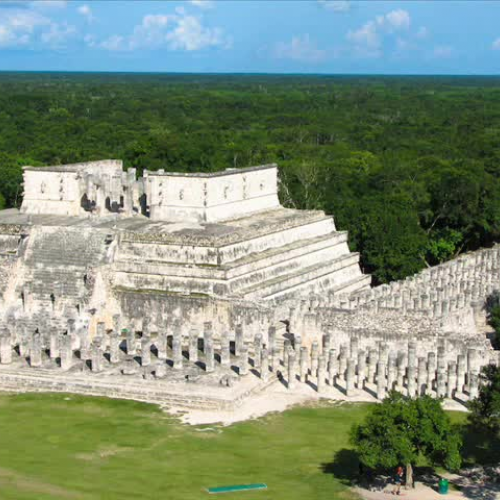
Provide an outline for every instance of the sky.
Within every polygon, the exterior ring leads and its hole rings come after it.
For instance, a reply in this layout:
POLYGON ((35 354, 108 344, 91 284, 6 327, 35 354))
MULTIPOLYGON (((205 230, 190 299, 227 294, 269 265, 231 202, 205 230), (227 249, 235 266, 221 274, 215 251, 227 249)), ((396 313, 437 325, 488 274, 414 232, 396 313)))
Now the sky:
POLYGON ((253 73, 392 74, 500 74, 500 0, 438 1, 272 0, 187 0, 183 1, 111 0, 106 1, 48 0, 0 0, 0 71, 87 71, 253 73))

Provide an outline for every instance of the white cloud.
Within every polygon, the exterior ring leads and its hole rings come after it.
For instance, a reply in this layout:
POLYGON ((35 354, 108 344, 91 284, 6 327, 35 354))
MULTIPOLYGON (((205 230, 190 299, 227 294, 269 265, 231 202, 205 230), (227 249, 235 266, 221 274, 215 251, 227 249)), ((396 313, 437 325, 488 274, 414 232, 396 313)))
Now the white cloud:
POLYGON ((410 16, 408 12, 402 9, 398 9, 390 12, 385 16, 385 22, 391 27, 395 29, 409 29, 410 25, 410 16))
POLYGON ((447 45, 445 46, 436 46, 433 51, 433 57, 438 58, 448 58, 452 56, 454 52, 454 51, 453 47, 447 45))
MULTIPOLYGON (((113 35, 105 40, 98 45, 105 50, 114 51, 121 51, 127 49, 125 37, 118 35, 113 35)), ((88 46, 96 46, 94 44, 88 46)))
POLYGON ((63 46, 68 39, 76 33, 76 28, 66 23, 59 24, 57 23, 52 23, 49 30, 41 34, 41 41, 46 44, 53 48, 59 48, 63 46))
POLYGON ((95 19, 94 18, 92 10, 88 4, 82 4, 84 5, 79 6, 77 10, 77 12, 85 18, 89 23, 93 21, 95 19))
POLYGON ((349 12, 351 5, 350 1, 346 0, 318 0, 318 3, 326 9, 334 12, 341 13, 349 12))
POLYGON ((418 30, 416 34, 416 37, 422 39, 424 39, 428 37, 429 35, 429 30, 425 26, 421 26, 418 30))
POLYGON ((174 50, 183 50, 190 51, 199 50, 207 47, 216 46, 226 46, 231 45, 229 41, 225 40, 221 29, 217 28, 207 28, 202 25, 200 19, 196 17, 187 15, 178 19, 176 28, 171 32, 167 34, 166 38, 169 42, 170 48, 174 50))
POLYGON ((399 31, 406 31, 409 29, 411 22, 410 14, 406 11, 401 9, 391 11, 387 14, 377 16, 373 19, 367 22, 357 30, 350 30, 347 34, 347 39, 353 46, 354 52, 358 55, 364 57, 380 57, 382 53, 383 37, 389 34, 394 34, 399 31))
POLYGON ((147 15, 143 17, 141 24, 137 25, 130 36, 115 35, 97 45, 94 39, 94 45, 105 49, 114 51, 118 50, 155 49, 165 48, 171 50, 194 51, 216 46, 224 48, 230 47, 231 41, 220 28, 210 28, 203 25, 201 17, 187 14, 184 8, 178 7, 175 14, 163 14, 147 15))
POLYGON ((492 49, 495 50, 500 50, 500 38, 499 36, 492 44, 492 49))
POLYGON ((309 63, 316 63, 322 61, 326 58, 327 54, 325 50, 318 49, 315 43, 311 41, 309 36, 307 34, 303 36, 293 37, 290 43, 280 42, 275 45, 273 53, 275 58, 280 59, 287 59, 309 63))
POLYGON ((13 47, 26 45, 30 42, 35 31, 39 27, 51 25, 51 20, 36 12, 28 10, 6 10, 0 12, 0 46, 5 47, 13 47))
POLYGON ((188 0, 190 4, 199 8, 204 9, 204 10, 214 8, 215 4, 213 0, 188 0))

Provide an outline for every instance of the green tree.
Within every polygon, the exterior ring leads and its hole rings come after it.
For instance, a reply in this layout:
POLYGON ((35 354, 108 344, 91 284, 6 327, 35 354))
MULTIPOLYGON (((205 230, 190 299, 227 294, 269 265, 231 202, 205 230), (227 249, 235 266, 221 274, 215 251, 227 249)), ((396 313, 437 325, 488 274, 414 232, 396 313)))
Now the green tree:
POLYGON ((460 450, 462 443, 458 430, 454 428, 448 416, 442 408, 440 401, 427 396, 414 399, 392 392, 380 405, 376 405, 363 423, 353 427, 351 434, 351 442, 355 447, 361 462, 368 467, 373 468, 392 469, 404 463, 407 467, 414 465, 420 457, 424 457, 433 464, 443 466, 449 470, 457 470, 461 464, 460 450))
POLYGON ((496 432, 500 431, 500 367, 493 365, 488 365, 483 368, 480 376, 483 382, 480 387, 478 397, 469 403, 470 414, 469 419, 471 423, 476 426, 485 428, 486 430, 496 432))

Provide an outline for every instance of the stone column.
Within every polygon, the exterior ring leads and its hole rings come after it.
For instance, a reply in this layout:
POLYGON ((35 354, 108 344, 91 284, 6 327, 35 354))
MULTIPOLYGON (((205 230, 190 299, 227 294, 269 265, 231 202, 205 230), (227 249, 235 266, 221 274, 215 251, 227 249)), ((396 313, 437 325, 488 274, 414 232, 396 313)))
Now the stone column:
POLYGON ((275 374, 277 370, 278 370, 280 365, 280 360, 279 351, 275 346, 274 348, 270 348, 270 368, 275 374))
POLYGON ((270 326, 268 330, 268 344, 269 352, 271 352, 275 349, 276 345, 276 328, 272 326, 270 326))
POLYGON ((211 333, 209 336, 205 337, 206 343, 204 347, 205 361, 205 369, 207 373, 212 373, 215 369, 215 358, 214 360, 215 352, 214 348, 213 337, 211 333))
POLYGON ((103 340, 105 337, 106 332, 105 323, 103 322, 98 322, 96 328, 96 337, 99 338, 103 340))
POLYGON ((311 354, 311 374, 316 374, 318 367, 319 349, 319 345, 317 341, 314 341, 312 345, 311 354))
POLYGON ((173 367, 175 369, 180 371, 183 367, 183 363, 182 344, 181 333, 180 329, 176 329, 173 336, 172 343, 173 367))
POLYGON ((295 335, 294 333, 294 344, 293 346, 296 353, 296 354, 300 353, 300 350, 302 346, 302 339, 300 335, 295 335))
POLYGON ((248 374, 248 349, 247 347, 244 343, 243 345, 239 347, 238 366, 239 375, 244 376, 248 374))
POLYGON ((452 399, 454 397, 457 385, 457 366, 456 362, 452 361, 448 365, 448 369, 447 392, 447 398, 452 399))
POLYGON ((377 364, 377 399, 381 400, 385 398, 387 384, 385 370, 386 372, 386 366, 385 361, 380 358, 377 364))
POLYGON ((340 347, 340 351, 338 361, 339 361, 338 366, 339 366, 338 371, 339 378, 344 384, 346 377, 347 364, 348 354, 347 349, 345 345, 341 345, 340 347))
POLYGON ((85 332, 80 331, 79 333, 80 341, 80 358, 83 360, 87 360, 91 359, 91 345, 89 337, 89 335, 85 332))
POLYGON ((288 361, 288 388, 289 390, 293 390, 295 388, 296 384, 296 356, 294 351, 289 352, 288 361))
POLYGON ((241 349, 243 347, 244 343, 244 334, 242 325, 240 324, 241 325, 236 325, 235 332, 235 355, 239 357, 241 349))
POLYGON ((290 352, 292 349, 290 340, 286 339, 284 342, 283 355, 283 365, 285 368, 286 369, 288 365, 288 356, 290 352))
POLYGON ((192 363, 197 363, 198 361, 198 330, 197 330, 193 328, 189 331, 188 349, 189 357, 189 361, 192 363))
POLYGON ((136 346, 135 332, 133 328, 132 328, 128 330, 126 330, 126 334, 127 354, 133 356, 137 355, 136 346))
POLYGON ((121 338, 118 332, 113 330, 110 336, 110 362, 114 364, 119 363, 120 361, 120 348, 121 338))
POLYGON ((407 393, 409 397, 415 397, 417 390, 416 375, 417 377, 417 369, 415 365, 415 360, 412 364, 408 363, 407 374, 407 393))
POLYGON ((469 375, 469 400, 472 400, 478 397, 479 387, 479 378, 477 373, 472 371, 469 375))
POLYGON ((213 327, 211 322, 206 322, 204 323, 203 334, 203 352, 206 356, 206 350, 208 345, 211 344, 213 345, 213 327))
POLYGON ((146 337, 141 339, 141 365, 144 366, 149 366, 151 363, 151 339, 148 337, 146 337))
POLYGON ((408 368, 412 367, 416 369, 417 363, 417 354, 416 356, 417 348, 417 343, 414 341, 410 341, 408 347, 408 368))
POLYGON ((69 370, 72 366, 73 356, 72 343, 72 339, 70 335, 64 335, 61 339, 61 353, 60 351, 61 368, 64 370, 69 370))
POLYGON ((331 387, 334 387, 336 383, 336 378, 338 374, 338 364, 337 351, 334 349, 330 349, 328 353, 329 358, 328 359, 328 382, 331 387))
POLYGON ((221 366, 228 367, 229 367, 231 363, 230 354, 230 340, 229 331, 228 333, 227 331, 222 333, 221 338, 221 366))
POLYGON ((349 356, 354 359, 357 359, 358 355, 359 347, 359 340, 356 338, 351 338, 350 341, 350 349, 349 356))
POLYGON ((426 370, 427 363, 427 359, 424 357, 419 357, 418 360, 417 384, 417 395, 420 396, 424 395, 426 393, 427 375, 427 368, 426 370))
POLYGON ((259 333, 257 333, 254 338, 254 368, 259 369, 260 367, 261 356, 262 344, 262 335, 259 333))
POLYGON ((33 335, 30 351, 30 367, 42 367, 42 341, 41 336, 38 332, 33 335))
POLYGON ((92 372, 98 373, 102 371, 103 367, 102 365, 102 361, 101 340, 97 337, 92 344, 91 353, 91 366, 92 372))
POLYGON ((317 389, 318 393, 323 393, 325 388, 326 378, 326 358, 324 354, 321 354, 318 359, 317 382, 317 389))
POLYGON ((268 350, 264 347, 261 351, 260 374, 260 378, 265 382, 267 382, 269 378, 269 367, 268 350))
POLYGON ((395 389, 395 385, 397 381, 397 353, 393 351, 389 353, 388 359, 387 380, 387 391, 389 392, 395 389))
POLYGON ((56 359, 60 357, 59 335, 57 331, 58 330, 51 330, 50 334, 49 343, 49 354, 51 359, 56 359))
POLYGON ((4 332, 0 337, 0 364, 10 364, 12 361, 12 353, 11 338, 9 332, 4 332))
POLYGON ((397 381, 396 385, 399 392, 403 393, 405 385, 404 386, 406 372, 407 360, 407 355, 404 351, 399 351, 397 361, 397 381))
POLYGON ((464 389, 466 373, 466 356, 460 353, 457 357, 457 391, 462 394, 464 393, 464 389))
POLYGON ((436 355, 434 352, 430 352, 428 355, 427 373, 426 394, 430 396, 433 392, 433 384, 436 377, 436 355))
POLYGON ((357 376, 357 380, 356 385, 357 389, 362 390, 364 389, 364 385, 366 374, 366 354, 364 350, 359 350, 357 357, 357 369, 358 371, 357 376))
POLYGON ((479 368, 478 351, 475 349, 468 349, 467 354, 467 379, 469 380, 472 373, 474 373, 478 374, 479 372, 479 368))
POLYGON ((309 352, 307 347, 303 346, 300 351, 300 358, 299 362, 300 368, 299 367, 300 373, 300 381, 303 383, 307 382, 307 377, 309 369, 309 352))
POLYGON ((437 386, 437 397, 440 398, 444 398, 446 395, 446 382, 447 376, 446 371, 442 366, 438 364, 437 375, 436 388, 437 386))
POLYGON ((348 397, 352 396, 354 392, 355 382, 355 375, 356 361, 354 357, 349 357, 347 361, 346 376, 346 385, 345 383, 346 395, 348 397))
POLYGON ((375 380, 376 366, 377 366, 378 356, 377 350, 373 348, 369 350, 368 361, 367 379, 367 383, 373 384, 375 380))

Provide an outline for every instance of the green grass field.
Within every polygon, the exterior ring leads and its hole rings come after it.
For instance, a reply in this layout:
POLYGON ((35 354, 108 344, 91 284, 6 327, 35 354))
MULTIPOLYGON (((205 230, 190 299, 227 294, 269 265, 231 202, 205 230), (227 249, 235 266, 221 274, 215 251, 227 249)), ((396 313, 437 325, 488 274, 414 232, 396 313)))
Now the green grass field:
POLYGON ((264 491, 224 494, 225 499, 330 500, 355 498, 343 477, 357 471, 357 461, 348 450, 348 433, 352 424, 361 421, 368 411, 368 405, 335 405, 318 408, 301 408, 224 428, 217 426, 186 427, 153 406, 131 402, 63 395, 0 395, 0 499, 5 500, 101 499, 105 500, 148 499, 190 500, 210 497, 203 488, 228 485, 265 482, 269 489, 264 491), (334 454, 342 449, 344 466, 332 466, 334 454))

